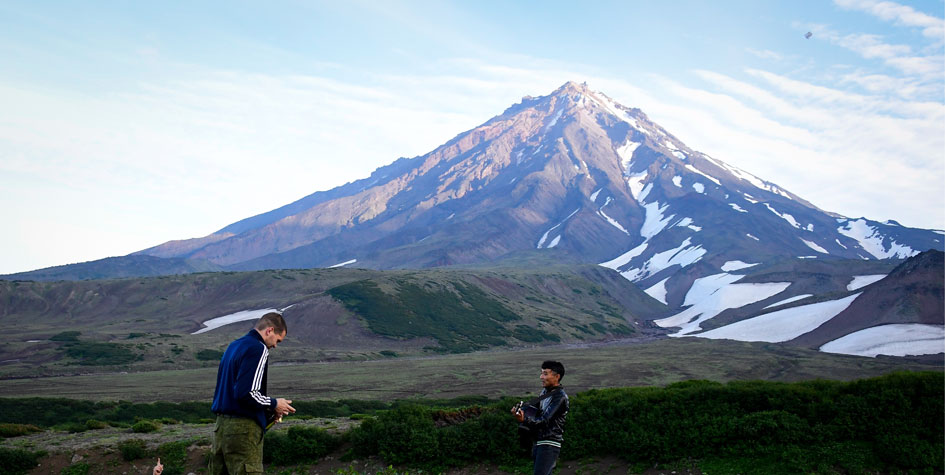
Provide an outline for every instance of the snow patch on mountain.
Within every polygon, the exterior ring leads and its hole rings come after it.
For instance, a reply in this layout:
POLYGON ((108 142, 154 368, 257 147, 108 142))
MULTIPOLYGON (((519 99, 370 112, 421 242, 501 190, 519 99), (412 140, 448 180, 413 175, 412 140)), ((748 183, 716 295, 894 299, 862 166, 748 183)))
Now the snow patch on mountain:
POLYGON ((664 328, 679 327, 679 331, 669 336, 683 336, 701 330, 700 324, 731 308, 737 308, 763 300, 779 293, 788 287, 791 283, 765 283, 735 284, 745 276, 726 273, 721 273, 700 278, 695 280, 686 295, 684 305, 690 307, 685 310, 672 316, 663 319, 655 320, 656 324, 664 328))
POLYGON ((328 267, 331 268, 335 268, 342 267, 347 265, 352 264, 357 262, 357 259, 353 259, 343 262, 342 262, 328 267))
MULTIPOLYGON (((542 236, 536 246, 536 249, 542 249, 550 233, 554 231, 563 224, 575 214, 580 210, 580 208, 576 209, 562 221, 548 229, 542 236)), ((560 239, 560 234, 549 244, 547 248, 553 247, 557 245, 560 239)))
POLYGON ((873 357, 880 355, 901 356, 935 354, 945 352, 945 327, 939 325, 917 324, 886 324, 857 331, 832 341, 820 347, 820 351, 824 352, 873 357))
POLYGON ((741 207, 734 203, 729 203, 729 207, 730 206, 735 210, 739 212, 746 213, 747 213, 747 211, 741 208, 741 207))
POLYGON ((595 203, 599 194, 603 189, 604 188, 597 189, 599 190, 594 191, 590 197, 590 200, 595 203))
POLYGON ((838 228, 838 232, 857 241, 863 249, 878 259, 899 258, 907 258, 919 253, 906 245, 899 244, 895 241, 891 240, 888 250, 884 245, 884 237, 877 228, 870 226, 865 219, 857 219, 859 220, 838 220, 842 222, 845 221, 845 225, 838 228))
POLYGON ((782 213, 776 210, 768 203, 764 203, 768 210, 785 220, 789 223, 794 227, 801 230, 799 223, 795 220, 793 216, 787 213, 782 213))
POLYGON ((645 219, 640 231, 641 236, 648 240, 666 228, 667 224, 674 216, 663 217, 663 212, 668 208, 668 204, 661 207, 659 202, 645 204, 644 207, 646 212, 645 219))
POLYGON ((606 214, 602 209, 612 202, 612 198, 608 197, 604 205, 603 205, 597 210, 597 214, 604 218, 610 224, 629 236, 630 234, 621 224, 606 214))
POLYGON ((702 227, 694 226, 692 218, 686 217, 681 220, 674 225, 677 227, 686 227, 694 231, 698 232, 702 230, 702 227))
POLYGON ((667 277, 650 287, 643 291, 655 299, 663 303, 663 304, 667 304, 666 299, 667 290, 665 285, 669 278, 667 277))
POLYGON ((816 251, 825 254, 829 254, 829 252, 825 249, 813 242, 802 239, 801 239, 807 246, 816 251))
POLYGON ((616 270, 630 262, 633 258, 638 256, 644 252, 648 246, 648 242, 643 242, 643 243, 628 251, 609 261, 598 264, 601 266, 616 270))
POLYGON ((280 309, 271 308, 248 310, 241 311, 218 317, 207 320, 203 322, 204 328, 192 333, 194 335, 201 334, 229 324, 239 322, 251 320, 257 320, 266 314, 271 312, 282 313, 293 305, 280 309))
POLYGON ((627 182, 633 197, 636 198, 638 202, 642 204, 646 196, 652 188, 650 183, 645 185, 644 182, 648 175, 646 170, 640 173, 632 174, 627 176, 627 182))
POLYGON ((847 285, 847 291, 854 291, 869 285, 878 281, 886 277, 887 274, 878 274, 874 275, 861 275, 853 276, 853 280, 847 285))
POLYGON ((627 123, 635 129, 648 135, 652 135, 649 131, 639 125, 635 118, 630 116, 629 112, 621 109, 603 93, 597 93, 594 98, 595 100, 617 118, 627 123))
POLYGON ((817 328, 847 308, 861 294, 857 293, 841 299, 794 307, 769 313, 737 322, 699 334, 694 336, 713 339, 729 339, 741 341, 782 342, 796 338, 817 328))
POLYGON ((685 168, 693 172, 701 175, 707 178, 715 183, 720 186, 721 186, 721 184, 719 180, 699 170, 690 164, 687 164, 685 168))
POLYGON ((697 182, 692 184, 693 189, 697 192, 703 194, 705 193, 705 186, 702 184, 697 182))
POLYGON ((785 299, 769 305, 763 308, 763 310, 783 305, 797 301, 813 296, 813 294, 802 294, 796 296, 785 299))
POLYGON ((760 242, 760 239, 751 234, 747 234, 746 232, 746 236, 750 238, 760 242))
POLYGON ((757 265, 760 263, 746 263, 742 261, 738 260, 734 260, 725 262, 721 267, 721 271, 729 272, 743 269, 752 267, 757 265))
POLYGON ((624 277, 633 282, 640 280, 657 273, 673 265, 678 265, 683 268, 688 266, 700 260, 707 252, 701 245, 691 246, 691 238, 688 238, 677 247, 662 252, 656 253, 640 267, 630 269, 621 273, 624 277))
POLYGON ((628 142, 617 148, 617 156, 620 157, 620 164, 623 168, 625 173, 630 173, 630 165, 633 161, 633 152, 642 144, 628 140, 628 142))
POLYGON ((677 175, 672 178, 672 182, 676 187, 681 188, 682 188, 681 182, 682 178, 682 177, 677 175))
POLYGON ((565 109, 561 108, 560 107, 556 114, 552 119, 545 127, 543 133, 547 133, 558 121, 562 115, 565 109))

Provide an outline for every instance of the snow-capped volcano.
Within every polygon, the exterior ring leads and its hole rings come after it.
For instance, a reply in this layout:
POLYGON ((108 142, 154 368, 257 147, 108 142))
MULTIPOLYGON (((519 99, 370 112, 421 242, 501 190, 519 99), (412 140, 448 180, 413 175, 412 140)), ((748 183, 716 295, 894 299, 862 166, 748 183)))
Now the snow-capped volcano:
POLYGON ((204 259, 229 268, 326 267, 345 263, 373 268, 422 267, 490 261, 517 250, 557 248, 614 269, 646 288, 663 281, 667 303, 680 305, 684 295, 673 291, 673 279, 693 280, 678 273, 700 262, 714 269, 729 261, 760 262, 780 255, 871 259, 909 256, 928 248, 942 248, 941 234, 862 219, 849 219, 823 211, 781 187, 691 148, 636 109, 627 108, 582 84, 569 82, 547 96, 526 98, 479 127, 463 133, 425 156, 399 159, 362 180, 310 196, 279 209, 235 223, 205 238, 167 243, 141 252, 156 256, 204 259))
MULTIPOLYGON (((203 238, 169 242, 135 253, 234 270, 352 266, 385 269, 487 263, 524 252, 568 254, 574 259, 611 268, 674 311, 656 323, 681 335, 729 335, 718 326, 763 314, 767 307, 798 306, 811 296, 814 305, 831 300, 813 294, 846 285, 840 281, 887 274, 900 260, 929 249, 943 250, 944 232, 903 227, 896 222, 844 217, 823 210, 778 185, 691 148, 636 109, 622 105, 583 84, 568 82, 547 96, 527 97, 482 125, 462 133, 424 156, 398 159, 361 180, 314 194, 275 210, 239 221, 203 238), (896 258, 881 269, 841 270, 861 261, 869 265, 896 258), (808 263, 840 262, 824 274, 808 263), (823 287, 824 275, 831 275, 832 286, 823 287)), ((797 325, 776 340, 796 338, 797 325)), ((832 304, 841 312, 845 301, 832 304)))

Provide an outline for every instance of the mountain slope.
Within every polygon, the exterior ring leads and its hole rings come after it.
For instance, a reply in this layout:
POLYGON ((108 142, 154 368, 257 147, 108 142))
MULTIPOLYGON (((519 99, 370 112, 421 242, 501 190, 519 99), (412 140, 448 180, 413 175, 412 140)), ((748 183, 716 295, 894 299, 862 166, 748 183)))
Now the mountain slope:
MULTIPOLYGON (((862 288, 862 294, 854 300, 849 307, 818 328, 795 339, 792 343, 814 348, 818 348, 831 341, 854 332, 882 325, 897 324, 945 325, 943 314, 945 307, 945 254, 938 251, 926 251, 905 261, 880 280, 862 288)), ((945 342, 941 350, 945 351, 945 342)))
POLYGON ((82 263, 58 266, 8 275, 0 275, 0 279, 7 280, 23 280, 46 281, 71 280, 87 280, 132 277, 141 277, 223 271, 222 267, 204 260, 180 258, 174 257, 168 258, 146 255, 130 255, 121 257, 113 257, 82 263))
POLYGON ((911 256, 919 249, 942 248, 942 234, 859 218, 854 220, 825 212, 780 187, 690 148, 635 109, 628 109, 583 85, 568 82, 549 96, 527 98, 481 126, 460 135, 426 155, 398 161, 375 172, 370 178, 312 195, 280 209, 232 225, 199 241, 167 243, 141 252, 152 255, 199 258, 236 269, 330 266, 356 260, 356 266, 376 268, 426 267, 489 261, 518 250, 556 247, 619 270, 628 278, 646 287, 701 259, 717 266, 732 260, 757 262, 787 255, 869 259, 911 256))

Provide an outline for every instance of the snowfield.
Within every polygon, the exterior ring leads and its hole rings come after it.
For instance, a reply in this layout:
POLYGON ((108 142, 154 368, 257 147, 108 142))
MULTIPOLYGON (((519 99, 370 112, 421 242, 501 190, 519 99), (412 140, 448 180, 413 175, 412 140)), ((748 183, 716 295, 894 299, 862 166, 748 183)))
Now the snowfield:
POLYGON ((880 233, 878 229, 868 225, 867 221, 863 219, 856 220, 837 220, 846 225, 837 228, 838 232, 857 241, 862 248, 878 259, 897 258, 907 258, 919 253, 908 246, 899 244, 893 240, 890 240, 888 250, 884 244, 884 236, 880 233))
POLYGON ((801 300, 813 296, 813 294, 803 294, 792 297, 786 299, 769 305, 763 308, 767 309, 790 303, 801 300))
POLYGON ((794 307, 776 311, 767 314, 737 322, 693 336, 714 339, 729 339, 741 341, 782 342, 796 338, 815 329, 847 308, 861 294, 857 293, 841 299, 794 307))
POLYGON ((869 285, 878 281, 886 277, 886 274, 879 274, 877 275, 863 275, 853 276, 853 280, 847 286, 847 291, 853 291, 869 285))
POLYGON ((666 299, 667 290, 665 285, 669 278, 668 276, 656 284, 646 289, 644 292, 664 304, 667 304, 666 299))
POLYGON ((635 257, 643 253, 647 247, 647 242, 643 242, 643 243, 619 256, 609 261, 601 263, 598 265, 616 270, 631 261, 635 257))
POLYGON ((641 280, 662 270, 674 265, 678 265, 684 268, 700 260, 707 252, 701 245, 691 246, 691 238, 688 238, 676 248, 656 253, 639 268, 633 268, 621 273, 624 277, 633 282, 641 280))
POLYGON ((352 264, 357 262, 357 259, 352 259, 347 261, 330 266, 328 267, 331 268, 335 268, 342 267, 347 265, 352 264))
POLYGON ((712 318, 730 308, 737 308, 757 302, 778 294, 790 286, 790 282, 740 284, 734 284, 745 276, 721 273, 697 279, 687 293, 684 304, 690 308, 674 315, 654 322, 663 328, 680 327, 680 331, 669 336, 685 336, 691 333, 701 330, 700 323, 712 318))
POLYGON ((945 327, 937 325, 917 324, 889 324, 869 328, 855 332, 823 345, 819 350, 824 352, 873 357, 880 355, 901 356, 935 354, 945 352, 945 327))
POLYGON ((727 261, 721 266, 721 270, 727 272, 749 268, 758 265, 758 263, 746 263, 737 259, 732 261, 727 261))
POLYGON ((271 308, 265 309, 246 310, 211 319, 203 322, 204 328, 192 333, 194 335, 201 334, 232 323, 250 320, 256 320, 270 312, 282 313, 292 306, 290 306, 280 310, 271 308))

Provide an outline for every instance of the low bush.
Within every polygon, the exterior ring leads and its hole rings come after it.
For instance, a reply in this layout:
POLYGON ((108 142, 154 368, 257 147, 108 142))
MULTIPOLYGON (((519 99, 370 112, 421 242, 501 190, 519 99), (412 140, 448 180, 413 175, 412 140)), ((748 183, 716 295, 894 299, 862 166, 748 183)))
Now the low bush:
POLYGON ((90 465, 86 462, 79 462, 63 468, 59 473, 59 475, 88 475, 90 470, 90 465))
POLYGON ((133 352, 127 345, 123 345, 103 342, 94 342, 76 341, 78 342, 68 343, 64 350, 66 355, 71 358, 76 359, 80 365, 89 365, 98 366, 127 364, 138 360, 139 355, 133 352))
POLYGON ((34 425, 30 424, 0 423, 0 437, 7 438, 16 437, 38 432, 42 432, 42 429, 34 425))
POLYGON ((88 419, 85 424, 86 428, 90 430, 96 430, 108 428, 109 424, 105 422, 93 419, 88 419))
POLYGON ((65 331, 57 334, 49 338, 50 341, 71 342, 78 341, 78 337, 82 333, 78 331, 65 331))
MULTIPOLYGON (((646 467, 658 462, 704 461, 706 471, 769 473, 943 471, 945 465, 945 375, 935 372, 901 373, 854 382, 820 381, 784 383, 752 381, 723 384, 706 381, 689 381, 660 388, 627 388, 594 390, 572 395, 561 458, 567 460, 612 456, 646 467)), ((496 463, 512 463, 519 455, 514 421, 507 413, 512 400, 495 403, 459 423, 435 427, 436 411, 427 406, 403 405, 368 419, 349 433, 352 457, 381 456, 386 462, 438 469, 486 460, 496 463)))
POLYGON ((26 473, 36 467, 39 459, 45 455, 43 452, 33 452, 22 449, 13 449, 0 447, 0 470, 7 474, 21 474, 26 473))
POLYGON ((284 465, 309 462, 313 462, 332 452, 341 445, 341 437, 329 433, 323 429, 308 427, 294 426, 285 431, 271 431, 266 434, 263 449, 263 459, 265 463, 273 463, 277 465, 284 465))
POLYGON ((223 351, 219 350, 209 349, 202 349, 196 353, 196 359, 203 361, 220 361, 223 355, 223 351))
POLYGON ((148 455, 148 451, 144 440, 138 439, 128 439, 130 440, 125 440, 118 443, 117 447, 122 456, 123 460, 128 461, 132 461, 147 457, 148 455))
POLYGON ((185 465, 187 458, 187 448, 194 442, 191 440, 180 441, 165 443, 157 448, 157 455, 160 459, 165 468, 161 475, 179 475, 185 472, 185 465))
POLYGON ((131 426, 132 432, 139 433, 149 433, 154 432, 160 429, 160 423, 155 421, 147 420, 142 420, 131 426))

